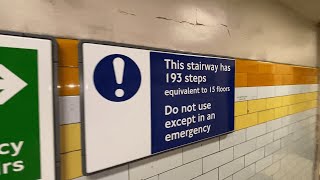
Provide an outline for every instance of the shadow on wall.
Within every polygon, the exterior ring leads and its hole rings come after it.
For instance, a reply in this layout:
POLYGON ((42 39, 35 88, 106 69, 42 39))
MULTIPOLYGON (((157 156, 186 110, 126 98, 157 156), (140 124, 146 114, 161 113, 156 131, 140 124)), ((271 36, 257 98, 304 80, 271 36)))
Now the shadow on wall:
MULTIPOLYGON (((320 150, 319 152, 320 146, 319 140, 320 136, 319 126, 318 124, 316 132, 317 134, 317 138, 316 136, 318 143, 317 141, 316 158, 317 162, 316 163, 315 176, 315 180, 319 180, 320 178, 320 150)), ((320 67, 320 21, 318 24, 317 42, 317 65, 319 69, 320 67)), ((319 109, 318 107, 318 111, 317 122, 318 122, 320 118, 319 113, 319 109)), ((318 78, 318 84, 320 84, 320 80, 318 78)), ((319 98, 318 100, 318 105, 319 103, 319 98)), ((319 72, 318 75, 319 77, 319 72)))
POLYGON ((317 49, 318 47, 317 52, 317 59, 318 67, 320 67, 320 23, 319 21, 318 26, 317 41, 317 49))

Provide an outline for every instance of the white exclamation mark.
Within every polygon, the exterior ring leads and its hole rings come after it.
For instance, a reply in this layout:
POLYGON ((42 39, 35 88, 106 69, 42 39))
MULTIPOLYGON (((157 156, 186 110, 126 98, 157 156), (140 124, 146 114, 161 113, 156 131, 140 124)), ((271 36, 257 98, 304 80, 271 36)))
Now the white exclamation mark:
MULTIPOLYGON (((113 65, 115 73, 116 81, 118 85, 122 84, 123 80, 124 69, 125 67, 125 61, 124 63, 123 59, 119 58, 115 58, 113 61, 113 65)), ((118 97, 123 97, 124 95, 124 90, 119 88, 115 90, 115 95, 118 97)))

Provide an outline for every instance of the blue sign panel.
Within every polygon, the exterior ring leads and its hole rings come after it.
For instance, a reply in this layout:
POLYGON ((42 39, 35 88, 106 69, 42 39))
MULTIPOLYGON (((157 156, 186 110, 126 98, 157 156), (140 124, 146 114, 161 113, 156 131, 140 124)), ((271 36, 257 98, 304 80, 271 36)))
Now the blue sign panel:
POLYGON ((151 124, 152 154, 156 153, 208 138, 229 132, 234 130, 234 88, 235 68, 234 61, 221 58, 216 58, 168 53, 156 52, 150 52, 151 76, 151 124))

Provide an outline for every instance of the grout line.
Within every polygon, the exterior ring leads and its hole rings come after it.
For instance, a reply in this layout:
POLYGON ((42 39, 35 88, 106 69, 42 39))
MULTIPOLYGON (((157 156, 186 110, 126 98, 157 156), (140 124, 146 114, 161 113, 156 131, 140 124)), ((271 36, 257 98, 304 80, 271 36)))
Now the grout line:
POLYGON ((63 126, 71 125, 75 125, 80 124, 81 126, 81 122, 72 122, 74 123, 65 124, 61 124, 59 125, 61 129, 63 126))
POLYGON ((203 158, 201 158, 202 162, 202 176, 204 173, 204 163, 203 160, 204 162, 203 158))
POLYGON ((64 155, 75 152, 81 151, 83 149, 76 149, 78 150, 74 150, 66 152, 60 153, 60 155, 64 155))

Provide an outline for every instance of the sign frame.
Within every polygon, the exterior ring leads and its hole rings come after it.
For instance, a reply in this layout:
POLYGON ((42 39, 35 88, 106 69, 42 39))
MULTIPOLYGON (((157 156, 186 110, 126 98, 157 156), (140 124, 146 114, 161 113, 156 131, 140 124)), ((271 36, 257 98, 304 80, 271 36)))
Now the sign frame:
MULTIPOLYGON (((85 117, 85 105, 84 74, 84 67, 83 61, 84 57, 83 52, 83 44, 88 43, 99 45, 113 46, 127 48, 131 48, 141 50, 157 51, 167 53, 181 54, 183 55, 200 56, 214 58, 219 58, 234 61, 237 59, 230 56, 225 56, 206 53, 198 53, 189 51, 175 50, 163 48, 159 48, 147 46, 130 44, 125 43, 121 43, 110 41, 84 39, 83 39, 79 41, 78 48, 79 65, 80 93, 80 109, 81 131, 81 135, 82 157, 82 170, 84 175, 87 176, 96 174, 100 172, 122 166, 126 164, 142 160, 157 155, 161 154, 180 148, 190 145, 208 140, 228 134, 229 134, 235 131, 235 129, 228 131, 224 133, 213 136, 179 146, 172 148, 159 152, 140 158, 122 163, 121 164, 106 168, 93 172, 89 173, 87 172, 86 151, 86 143, 85 136, 86 138, 85 126, 86 122, 85 117)), ((235 88, 235 70, 234 72, 234 90, 235 88)), ((234 71, 236 67, 236 63, 234 63, 234 71)), ((233 110, 235 107, 234 102, 233 104, 233 110)), ((151 116, 150 119, 151 122, 151 116)))
MULTIPOLYGON (((45 130, 41 130, 42 124, 41 126, 40 106, 42 105, 40 95, 38 100, 39 104, 39 125, 40 159, 40 166, 41 176, 42 176, 40 180, 53 180, 60 179, 59 175, 60 171, 59 167, 57 163, 60 162, 60 131, 59 110, 59 106, 58 80, 58 46, 56 40, 53 36, 45 35, 39 35, 31 33, 27 33, 19 32, 12 31, 0 30, 0 36, 7 36, 10 38, 21 38, 39 40, 46 40, 51 42, 51 83, 49 89, 51 92, 51 100, 52 106, 46 108, 51 108, 52 111, 51 122, 46 122, 45 126, 46 125, 50 126, 49 131, 51 128, 51 134, 47 133, 45 130), (49 140, 45 139, 42 139, 43 133, 50 137, 52 140, 50 144, 46 143, 48 147, 44 148, 43 143, 49 140), (44 163, 49 155, 52 161, 44 163), (53 152, 48 152, 51 147, 53 152)), ((12 48, 16 48, 27 49, 25 44, 18 46, 19 45, 6 46, 4 47, 12 48)), ((38 88, 38 96, 40 92, 40 85, 38 88)), ((38 49, 35 44, 33 49, 38 49)), ((42 60, 38 59, 37 64, 42 60)), ((30 50, 32 47, 30 44, 30 50)), ((40 76, 40 72, 38 78, 38 80, 40 76)), ((0 46, 2 45, 0 41, 0 46)))

